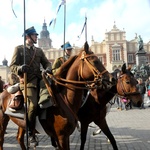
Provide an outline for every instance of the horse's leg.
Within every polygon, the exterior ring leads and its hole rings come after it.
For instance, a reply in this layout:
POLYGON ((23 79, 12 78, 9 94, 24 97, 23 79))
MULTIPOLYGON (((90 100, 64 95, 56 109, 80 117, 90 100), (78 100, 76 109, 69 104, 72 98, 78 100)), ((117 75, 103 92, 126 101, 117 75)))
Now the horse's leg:
POLYGON ((56 150, 57 150, 58 147, 56 142, 55 139, 56 138, 50 137, 51 139, 52 146, 55 147, 56 150))
POLYGON ((63 135, 59 136, 58 137, 58 142, 57 140, 58 145, 58 149, 61 150, 70 150, 69 141, 69 137, 70 136, 66 135, 61 136, 63 135))
POLYGON ((88 128, 88 124, 84 122, 84 124, 82 121, 81 126, 81 143, 80 150, 84 150, 84 146, 85 146, 86 139, 88 128))
POLYGON ((105 117, 104 119, 99 121, 99 123, 97 122, 94 123, 97 124, 105 135, 106 135, 112 145, 112 146, 114 150, 118 150, 118 148, 116 142, 116 141, 110 130, 108 126, 105 117))
POLYGON ((23 128, 19 127, 18 126, 17 138, 16 136, 18 143, 19 143, 21 148, 23 149, 21 150, 26 150, 26 148, 24 144, 24 138, 25 130, 23 128))
POLYGON ((9 120, 9 117, 3 113, 1 109, 0 110, 0 150, 3 150, 4 136, 9 120))

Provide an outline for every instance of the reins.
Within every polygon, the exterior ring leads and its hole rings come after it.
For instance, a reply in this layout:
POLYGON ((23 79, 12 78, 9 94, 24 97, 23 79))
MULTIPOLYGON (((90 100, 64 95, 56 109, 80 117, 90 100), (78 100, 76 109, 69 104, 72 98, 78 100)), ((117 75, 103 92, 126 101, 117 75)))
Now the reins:
MULTIPOLYGON (((83 76, 83 61, 85 62, 93 74, 94 78, 93 81, 87 81, 83 78, 81 78, 85 81, 79 81, 80 77, 78 77, 78 81, 65 79, 65 78, 58 77, 52 74, 46 73, 47 77, 48 77, 56 83, 69 89, 80 89, 84 90, 84 89, 88 90, 88 93, 85 99, 84 103, 86 102, 91 91, 91 89, 95 89, 102 88, 99 85, 103 84, 102 79, 102 75, 107 72, 109 71, 105 70, 101 72, 92 65, 87 59, 88 57, 95 56, 94 54, 86 55, 86 53, 84 52, 82 52, 82 55, 80 59, 81 61, 78 72, 78 76, 83 76)), ((60 93, 59 94, 60 96, 63 101, 66 105, 70 111, 74 116, 76 119, 77 121, 78 119, 77 115, 73 112, 73 111, 69 105, 69 103, 67 99, 60 93)), ((84 105, 83 103, 82 106, 84 105)), ((109 80, 108 82, 110 82, 109 80)))
MULTIPOLYGON (((95 54, 85 55, 85 52, 83 51, 80 59, 83 61, 80 64, 81 64, 79 68, 80 68, 78 72, 78 76, 81 76, 84 80, 83 73, 83 62, 84 60, 85 62, 93 74, 94 76, 94 80, 92 81, 85 81, 87 80, 82 81, 78 81, 70 80, 59 77, 57 77, 51 74, 48 74, 48 75, 52 80, 58 84, 68 88, 83 89, 89 89, 102 88, 95 83, 99 83, 99 82, 103 84, 102 81, 102 75, 107 72, 108 72, 105 68, 105 70, 101 72, 94 67, 87 59, 87 58, 92 56, 96 56, 95 54), (65 84, 69 84, 69 88, 68 85, 65 84)), ((110 81, 106 81, 110 83, 110 81)))
POLYGON ((71 88, 80 89, 90 89, 101 88, 99 87, 95 85, 96 86, 90 86, 94 83, 96 83, 96 81, 92 80, 94 81, 78 81, 70 80, 62 78, 59 78, 58 76, 58 78, 51 74, 47 74, 49 77, 50 78, 55 82, 58 84, 71 89, 71 88), (69 86, 65 84, 71 84, 69 86), (73 84, 78 84, 78 86, 76 85, 73 84), (83 86, 84 84, 85 86, 86 87, 83 86), (79 86, 80 85, 82 86, 79 86))

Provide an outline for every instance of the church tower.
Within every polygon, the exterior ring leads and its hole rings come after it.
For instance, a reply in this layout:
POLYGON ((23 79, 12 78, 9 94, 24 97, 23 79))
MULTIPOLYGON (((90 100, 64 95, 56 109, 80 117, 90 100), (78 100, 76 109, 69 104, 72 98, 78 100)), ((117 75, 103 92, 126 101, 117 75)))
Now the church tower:
POLYGON ((45 22, 45 18, 44 21, 42 28, 42 31, 40 33, 40 38, 38 40, 38 46, 44 50, 48 50, 48 49, 52 48, 52 40, 50 39, 50 35, 48 29, 47 31, 47 26, 45 22))

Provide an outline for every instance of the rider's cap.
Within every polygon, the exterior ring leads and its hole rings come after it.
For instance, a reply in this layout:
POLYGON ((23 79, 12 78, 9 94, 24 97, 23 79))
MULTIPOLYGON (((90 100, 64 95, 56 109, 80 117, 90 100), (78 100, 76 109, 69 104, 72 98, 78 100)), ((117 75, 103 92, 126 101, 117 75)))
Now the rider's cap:
POLYGON ((37 35, 38 35, 38 34, 35 29, 34 26, 31 27, 25 30, 25 33, 21 36, 24 36, 25 34, 25 36, 34 34, 37 35))
POLYGON ((60 47, 64 50, 72 50, 73 48, 69 42, 66 42, 65 44, 60 47))

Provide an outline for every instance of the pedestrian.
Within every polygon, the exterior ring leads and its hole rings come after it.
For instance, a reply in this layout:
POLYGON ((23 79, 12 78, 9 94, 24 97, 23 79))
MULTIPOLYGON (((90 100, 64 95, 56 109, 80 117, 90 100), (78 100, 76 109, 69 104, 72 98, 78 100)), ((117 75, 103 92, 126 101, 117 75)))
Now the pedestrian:
MULTIPOLYGON (((147 88, 147 95, 149 99, 148 102, 150 102, 150 82, 147 88)), ((150 106, 150 105, 148 106, 149 108, 150 106)))
POLYGON ((144 104, 144 96, 146 92, 146 90, 145 83, 144 83, 142 78, 138 78, 137 82, 138 80, 138 82, 137 86, 138 90, 142 97, 143 101, 142 105, 141 106, 141 110, 142 108, 145 109, 144 104))
POLYGON ((41 79, 42 79, 40 67, 42 64, 42 66, 47 72, 51 72, 51 64, 46 57, 42 49, 35 46, 34 44, 38 43, 37 42, 38 33, 36 31, 34 27, 29 27, 31 28, 26 29, 24 34, 22 35, 25 36, 25 41, 26 45, 24 54, 24 45, 20 45, 16 47, 15 48, 12 59, 10 65, 10 70, 14 73, 19 76, 20 80, 20 88, 24 95, 24 73, 28 74, 27 75, 27 91, 28 109, 28 119, 29 143, 31 144, 38 145, 38 143, 35 136, 35 124, 37 109, 39 97, 39 84, 41 79), (25 65, 24 62, 24 57, 25 59, 25 65), (25 53, 25 57, 24 55, 25 53))
POLYGON ((120 110, 122 110, 122 102, 121 104, 120 97, 117 95, 114 96, 114 101, 116 101, 117 105, 117 109, 120 110))
POLYGON ((148 91, 148 87, 150 83, 150 76, 149 76, 145 83, 147 89, 148 91))
POLYGON ((53 64, 52 66, 53 74, 55 74, 60 66, 66 61, 70 58, 72 51, 73 48, 69 42, 66 42, 65 44, 60 47, 65 51, 65 55, 56 59, 53 64))
POLYGON ((2 93, 4 88, 4 81, 2 81, 2 77, 0 75, 0 93, 2 93))

